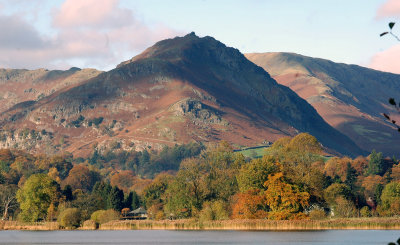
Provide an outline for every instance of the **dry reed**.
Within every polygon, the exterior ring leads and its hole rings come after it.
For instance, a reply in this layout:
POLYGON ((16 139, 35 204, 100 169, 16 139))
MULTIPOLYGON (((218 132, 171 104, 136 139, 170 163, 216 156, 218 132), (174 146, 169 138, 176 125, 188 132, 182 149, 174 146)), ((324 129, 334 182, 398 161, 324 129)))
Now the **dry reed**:
POLYGON ((318 230, 341 229, 355 229, 360 230, 377 229, 381 230, 388 229, 400 229, 400 218, 350 218, 346 219, 336 219, 314 220, 285 220, 281 221, 269 220, 234 220, 212 221, 200 222, 192 219, 188 220, 176 220, 172 221, 168 220, 157 221, 145 220, 117 221, 112 221, 101 225, 99 229, 104 230, 129 230, 133 229, 144 230, 155 230, 159 229, 172 230, 318 230))
POLYGON ((29 222, 9 221, 0 221, 0 230, 59 230, 60 228, 58 222, 29 222))

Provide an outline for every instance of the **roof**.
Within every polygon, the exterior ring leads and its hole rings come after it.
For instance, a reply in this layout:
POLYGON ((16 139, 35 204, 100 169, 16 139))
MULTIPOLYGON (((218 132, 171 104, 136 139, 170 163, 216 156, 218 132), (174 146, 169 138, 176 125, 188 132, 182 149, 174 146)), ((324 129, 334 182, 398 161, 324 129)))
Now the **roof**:
POLYGON ((139 208, 134 210, 128 213, 131 214, 147 214, 147 212, 144 208, 140 207, 139 208))

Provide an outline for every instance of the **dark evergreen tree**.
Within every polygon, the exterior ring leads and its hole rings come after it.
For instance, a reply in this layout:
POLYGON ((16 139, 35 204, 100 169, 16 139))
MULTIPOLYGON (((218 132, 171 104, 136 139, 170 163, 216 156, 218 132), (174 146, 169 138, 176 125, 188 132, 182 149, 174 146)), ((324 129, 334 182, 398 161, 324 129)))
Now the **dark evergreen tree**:
POLYGON ((107 209, 113 209, 119 211, 121 211, 124 205, 124 195, 123 191, 118 188, 119 187, 113 186, 108 196, 107 203, 107 209))
POLYGON ((66 185, 62 191, 62 193, 65 197, 67 202, 68 201, 72 201, 73 199, 72 189, 70 185, 66 185))
POLYGON ((131 208, 129 209, 134 210, 140 207, 141 205, 140 197, 135 191, 131 191, 126 197, 124 203, 124 207, 127 208, 131 208))
POLYGON ((350 163, 347 163, 346 177, 345 184, 350 187, 350 189, 354 192, 356 190, 356 186, 355 184, 357 180, 357 174, 356 170, 352 167, 350 163))

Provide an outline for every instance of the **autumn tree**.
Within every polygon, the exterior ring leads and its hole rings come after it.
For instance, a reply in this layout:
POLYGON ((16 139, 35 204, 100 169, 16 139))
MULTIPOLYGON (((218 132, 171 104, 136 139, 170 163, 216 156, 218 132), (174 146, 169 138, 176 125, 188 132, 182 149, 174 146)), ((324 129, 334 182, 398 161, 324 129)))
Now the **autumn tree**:
POLYGON ((244 192, 237 193, 233 198, 232 213, 232 219, 259 219, 267 217, 267 209, 268 209, 265 198, 266 198, 262 190, 258 189, 249 189, 244 192))
POLYGON ((264 193, 266 199, 266 203, 270 210, 268 214, 270 218, 275 219, 283 219, 304 218, 304 215, 300 214, 309 203, 310 194, 301 190, 297 185, 291 184, 286 181, 282 172, 277 173, 269 175, 267 180, 264 184, 267 189, 264 193))
POLYGON ((60 188, 57 182, 56 182, 48 176, 44 174, 34 174, 29 177, 22 188, 18 190, 17 195, 17 199, 20 205, 21 211, 20 216, 22 220, 27 221, 36 221, 40 219, 45 219, 48 209, 51 203, 58 203, 60 195, 60 188))
POLYGON ((89 170, 89 168, 83 165, 75 165, 69 172, 69 173, 68 177, 64 180, 64 185, 69 185, 74 189, 80 189, 86 191, 90 191, 95 183, 99 180, 99 176, 96 172, 89 170))
POLYGON ((143 198, 147 208, 149 208, 154 205, 158 205, 161 209, 162 208, 165 197, 165 193, 167 189, 169 184, 173 181, 174 177, 171 175, 166 173, 162 173, 157 175, 154 179, 151 184, 146 187, 143 192, 143 198))
POLYGON ((132 171, 128 170, 122 170, 124 171, 120 171, 112 175, 111 178, 110 182, 112 186, 116 186, 122 190, 127 193, 130 188, 132 187, 134 180, 134 174, 132 171))
POLYGON ((0 212, 2 212, 2 220, 7 220, 10 213, 14 211, 17 207, 18 205, 16 197, 16 194, 18 187, 15 185, 0 184, 0 212))

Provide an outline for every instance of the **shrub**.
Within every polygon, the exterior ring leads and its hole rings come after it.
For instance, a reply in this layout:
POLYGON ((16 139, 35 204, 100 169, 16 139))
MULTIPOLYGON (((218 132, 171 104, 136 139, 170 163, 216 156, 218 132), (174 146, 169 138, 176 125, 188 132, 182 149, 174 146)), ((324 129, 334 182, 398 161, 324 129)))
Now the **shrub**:
POLYGON ((108 209, 110 210, 98 210, 93 213, 92 212, 91 219, 92 220, 98 224, 101 224, 106 223, 113 220, 118 220, 120 217, 119 212, 116 211, 112 209, 108 209))
POLYGON ((371 217, 371 212, 368 206, 365 206, 361 208, 360 213, 362 217, 371 217))
POLYGON ((335 216, 346 218, 353 217, 356 215, 357 211, 357 210, 353 202, 342 197, 338 197, 337 199, 336 197, 336 206, 334 210, 335 212, 335 216))
POLYGON ((60 213, 57 220, 61 226, 68 228, 75 228, 80 226, 81 218, 80 211, 76 208, 68 208, 66 209, 60 213))
POLYGON ((199 216, 200 221, 217 220, 222 220, 227 219, 229 218, 229 214, 228 209, 226 205, 223 201, 219 200, 218 201, 210 202, 205 202, 203 205, 203 209, 200 211, 199 216))
POLYGON ((95 221, 91 220, 87 220, 83 222, 82 228, 85 229, 91 230, 92 229, 97 229, 98 227, 97 223, 95 221))
POLYGON ((310 219, 315 220, 320 220, 326 218, 326 214, 324 210, 322 209, 314 209, 312 210, 308 213, 308 214, 310 218, 310 219))

